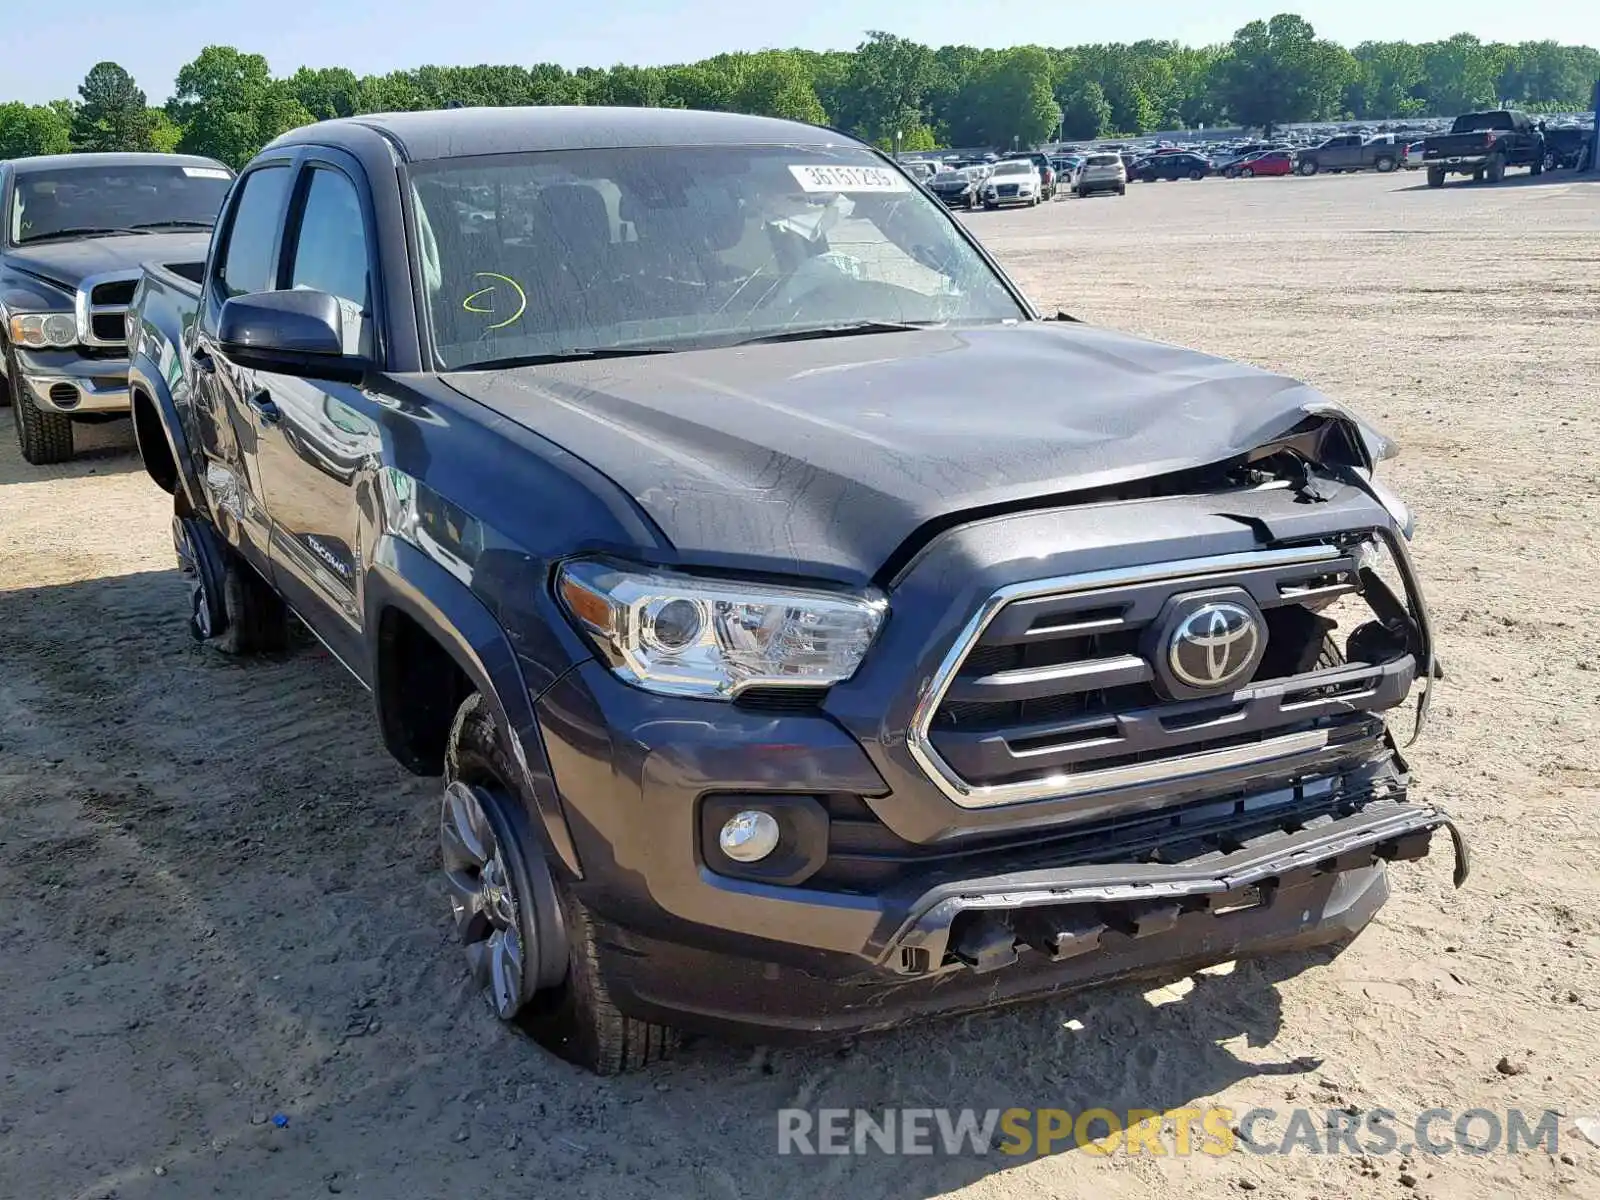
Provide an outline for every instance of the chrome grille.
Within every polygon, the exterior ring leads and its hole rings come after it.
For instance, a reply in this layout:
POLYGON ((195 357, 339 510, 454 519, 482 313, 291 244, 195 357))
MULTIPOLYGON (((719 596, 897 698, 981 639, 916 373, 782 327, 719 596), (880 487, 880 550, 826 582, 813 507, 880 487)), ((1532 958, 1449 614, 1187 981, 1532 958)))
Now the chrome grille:
POLYGON ((79 341, 86 346, 102 348, 126 346, 125 316, 132 301, 141 273, 134 271, 104 274, 83 280, 77 293, 76 304, 79 341))
POLYGON ((1302 756, 1373 735, 1377 712, 1403 701, 1416 670, 1409 653, 1378 663, 1329 661, 1322 652, 1333 623, 1314 610, 1363 589, 1362 577, 1353 552, 1327 544, 1118 569, 1015 585, 995 592, 968 624, 921 695, 908 741, 913 756, 950 799, 966 808, 1080 795, 1302 756), (1152 662, 1163 634, 1156 621, 1173 598, 1220 587, 1243 590, 1259 608, 1267 631, 1267 652, 1244 685, 1216 694, 1180 699, 1162 693, 1152 662))

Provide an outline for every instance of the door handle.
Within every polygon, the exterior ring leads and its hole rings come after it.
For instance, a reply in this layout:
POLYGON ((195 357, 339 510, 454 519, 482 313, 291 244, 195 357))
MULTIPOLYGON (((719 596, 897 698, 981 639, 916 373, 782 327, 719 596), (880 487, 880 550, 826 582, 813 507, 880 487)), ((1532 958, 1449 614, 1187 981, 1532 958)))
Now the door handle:
POLYGON ((247 401, 250 408, 264 425, 274 425, 280 420, 281 414, 279 409, 266 389, 258 389, 251 393, 247 401))

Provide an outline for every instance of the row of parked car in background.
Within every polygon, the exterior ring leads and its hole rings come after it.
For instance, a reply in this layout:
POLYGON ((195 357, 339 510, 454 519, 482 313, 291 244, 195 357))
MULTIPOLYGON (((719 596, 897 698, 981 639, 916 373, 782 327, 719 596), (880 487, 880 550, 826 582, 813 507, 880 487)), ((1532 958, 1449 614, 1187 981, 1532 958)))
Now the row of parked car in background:
POLYGON ((1239 179, 1294 175, 1309 176, 1367 171, 1426 170, 1429 186, 1440 187, 1451 174, 1468 174, 1476 181, 1499 182, 1508 167, 1527 167, 1532 175, 1559 169, 1588 169, 1594 128, 1575 122, 1552 126, 1511 109, 1468 113, 1422 138, 1410 137, 1415 130, 1333 132, 1313 145, 1291 139, 1173 144, 1100 143, 1085 149, 1063 148, 1052 154, 1038 151, 1009 155, 918 157, 904 162, 947 205, 972 209, 1036 204, 1063 195, 1125 194, 1127 183, 1206 179, 1211 176, 1239 179))

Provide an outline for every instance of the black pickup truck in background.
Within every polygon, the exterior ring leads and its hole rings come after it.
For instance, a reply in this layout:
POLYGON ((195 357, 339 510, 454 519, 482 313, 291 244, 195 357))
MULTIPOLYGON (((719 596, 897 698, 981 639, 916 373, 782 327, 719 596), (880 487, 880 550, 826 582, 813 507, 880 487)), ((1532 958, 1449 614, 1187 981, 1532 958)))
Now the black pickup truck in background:
POLYGON ((1409 555, 1410 514, 1374 474, 1389 445, 1331 399, 1274 374, 1077 323, 1043 320, 962 224, 880 152, 837 132, 767 118, 669 109, 525 108, 374 115, 309 125, 268 145, 230 191, 208 262, 146 271, 132 313, 135 428, 145 470, 170 495, 193 636, 234 654, 281 648, 292 611, 371 692, 385 744, 412 771, 440 776, 440 882, 469 970, 496 1012, 590 1069, 613 1072, 662 1056, 680 1027, 773 1039, 846 1033, 1128 977, 1181 975, 1211 962, 1347 942, 1385 902, 1387 865, 1424 856, 1448 815, 1411 795, 1399 739, 1419 731, 1437 678, 1427 611, 1409 555))
POLYGON ((8 399, 15 409, 15 430, 22 456, 30 464, 57 463, 72 457, 74 424, 124 418, 130 412, 124 314, 146 260, 168 256, 184 259, 203 258, 214 220, 234 174, 215 160, 178 155, 129 153, 46 156, 0 162, 0 368, 0 404, 8 399))
POLYGON ((1423 162, 1429 187, 1442 187, 1448 174, 1470 174, 1475 181, 1501 182, 1508 167, 1527 166, 1533 176, 1541 174, 1545 167, 1546 148, 1543 135, 1526 114, 1509 109, 1465 114, 1456 118, 1449 133, 1424 138, 1423 162))

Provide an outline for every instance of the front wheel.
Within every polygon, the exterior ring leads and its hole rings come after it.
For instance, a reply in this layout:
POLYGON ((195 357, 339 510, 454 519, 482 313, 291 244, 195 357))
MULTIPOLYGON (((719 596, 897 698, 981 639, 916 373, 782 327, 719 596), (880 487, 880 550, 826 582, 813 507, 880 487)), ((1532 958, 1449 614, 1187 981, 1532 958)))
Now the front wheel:
POLYGON ((1559 165, 1554 154, 1548 153, 1544 155, 1540 168, 1535 169, 1534 173, 1536 174, 1543 170, 1554 171, 1559 165))
POLYGON ((1505 169, 1505 161, 1499 154, 1490 158, 1486 168, 1485 175, 1488 181, 1493 184, 1498 184, 1504 179, 1505 169))
POLYGON ((1445 171, 1441 168, 1430 168, 1427 169, 1427 186, 1431 188, 1442 188, 1445 181, 1445 171))
POLYGON ((7 374, 13 399, 15 428, 19 449, 24 460, 33 465, 50 465, 69 461, 74 453, 72 420, 67 415, 40 408, 28 393, 27 386, 22 380, 15 355, 7 349, 7 374))
POLYGON ((1305 177, 1310 177, 1317 174, 1318 168, 1316 162, 1309 160, 1305 160, 1300 163, 1298 167, 1299 174, 1305 177))
POLYGON ((614 1075, 669 1057, 678 1041, 672 1029, 624 1015, 611 1000, 600 955, 603 925, 552 872, 529 814, 536 810, 520 786, 521 773, 507 750, 491 706, 476 693, 459 707, 449 737, 440 825, 442 863, 454 927, 466 953, 470 974, 502 1021, 517 1021, 545 1048, 600 1075, 614 1075))
POLYGON ((1546 163, 1548 156, 1543 157, 1536 157, 1530 165, 1530 176, 1539 176, 1546 168, 1546 163))

